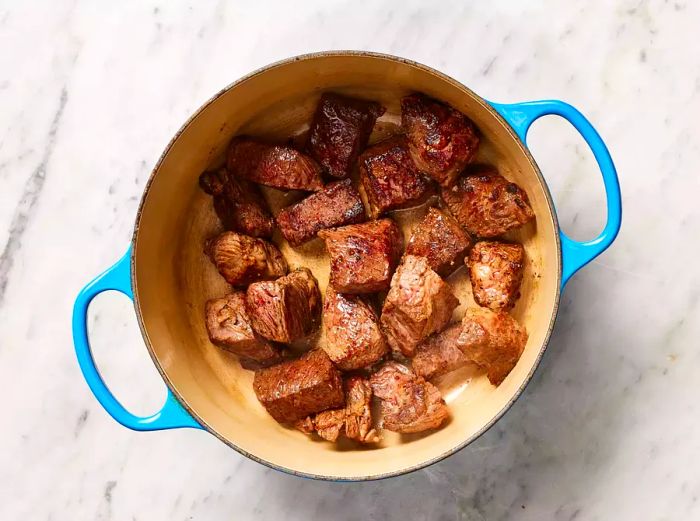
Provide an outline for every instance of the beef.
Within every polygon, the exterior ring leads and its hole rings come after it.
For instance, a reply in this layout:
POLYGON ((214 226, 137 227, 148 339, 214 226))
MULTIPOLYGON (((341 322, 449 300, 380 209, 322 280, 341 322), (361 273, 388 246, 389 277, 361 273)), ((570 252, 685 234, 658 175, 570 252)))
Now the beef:
POLYGON ((462 328, 461 323, 456 323, 449 326, 444 330, 431 336, 418 346, 415 355, 411 361, 413 371, 418 375, 428 380, 455 370, 469 363, 469 359, 462 351, 459 346, 459 339, 462 328))
POLYGON ((241 291, 236 291, 224 297, 208 300, 205 305, 206 326, 209 338, 212 343, 245 359, 264 364, 276 363, 281 360, 281 355, 278 349, 265 339, 256 334, 252 328, 250 319, 245 308, 245 293, 241 291))
POLYGON ((276 246, 262 239, 252 237, 235 232, 227 231, 206 242, 205 251, 221 274, 229 284, 236 286, 244 286, 252 282, 264 279, 272 279, 284 275, 288 269, 286 261, 276 246))
POLYGON ((500 310, 508 311, 514 306, 520 295, 520 287, 523 276, 524 258, 524 248, 520 244, 491 241, 481 241, 476 244, 470 253, 467 262, 469 268, 474 300, 481 306, 487 307, 495 311, 500 310))
POLYGON ((227 158, 227 167, 230 173, 260 184, 280 189, 313 191, 320 190, 323 186, 320 166, 311 158, 291 147, 266 143, 262 141, 247 137, 235 137, 229 147, 227 158))
POLYGON ((366 150, 360 157, 360 179, 369 204, 370 215, 375 218, 388 211, 417 205, 425 200, 432 192, 432 186, 428 179, 418 170, 409 153, 404 136, 399 136, 379 143, 366 150))
POLYGON ((499 174, 494 167, 481 165, 469 169, 451 188, 442 188, 441 196, 452 214, 461 225, 472 234, 480 237, 491 238, 524 225, 535 217, 528 200, 527 194, 516 184, 509 181, 499 174))
POLYGON ((375 102, 351 98, 331 93, 326 93, 321 96, 310 128, 307 146, 308 153, 332 176, 338 178, 343 178, 347 176, 361 151, 365 148, 377 118, 383 114, 385 110, 380 104, 375 102))
POLYGON ((469 359, 486 370, 489 381, 494 385, 499 385, 516 365, 525 347, 528 336, 526 330, 513 318, 508 313, 501 311, 494 312, 486 308, 469 308, 462 321, 462 330, 458 341, 458 345, 469 359))
POLYGON ((314 238, 319 230, 328 228, 363 222, 366 218, 364 206, 359 193, 349 180, 340 181, 328 184, 324 189, 311 195, 299 202, 282 210, 277 217, 277 221, 283 236, 294 248, 314 238))
POLYGON ((325 336, 323 348, 335 364, 342 370, 350 370, 363 368, 376 362, 388 352, 388 347, 379 326, 377 317, 373 309, 361 296, 337 293, 330 284, 327 288, 323 308, 323 325, 325 336))
POLYGON ((427 173, 441 185, 446 187, 451 185, 467 163, 473 160, 478 150, 479 140, 477 129, 470 119, 452 107, 419 94, 414 94, 401 99, 402 116, 401 123, 407 138, 408 147, 412 158, 418 169, 427 173))
POLYGON ((280 423, 293 423, 315 413, 344 406, 345 402, 341 374, 322 350, 312 350, 296 360, 286 362, 267 368, 256 371, 253 382, 254 391, 258 399, 272 417, 280 423))
POLYGON ((431 334, 444 328, 449 322, 453 311, 460 302, 453 294, 449 285, 440 278, 429 266, 425 258, 408 255, 403 260, 393 276, 390 289, 382 308, 381 323, 389 344, 393 350, 407 356, 414 356, 417 345, 431 334))
POLYGON ((330 282, 338 292, 355 294, 376 292, 388 289, 393 272, 400 258, 403 239, 397 224, 392 219, 381 219, 381 220, 320 231, 318 235, 325 241, 330 258, 330 282))
POLYGON ((250 285, 246 293, 246 308, 251 319, 254 330, 262 336, 270 340, 286 343, 305 337, 317 329, 320 321, 321 311, 321 297, 316 280, 307 268, 300 268, 277 280, 257 282, 250 285))
POLYGON ((375 373, 371 377, 370 381, 373 393, 380 401, 380 408, 383 420, 383 427, 388 430, 403 433, 415 433, 439 427, 449 416, 449 412, 439 390, 433 385, 421 377, 416 375, 405 366, 396 362, 387 362, 375 373))
POLYGON ((325 440, 333 442, 337 441, 341 431, 345 427, 346 413, 345 408, 340 409, 328 410, 316 414, 313 420, 314 429, 319 436, 325 440))
POLYGON ((436 208, 430 208, 424 218, 413 228, 411 237, 406 248, 405 254, 425 257, 430 267, 441 276, 446 276, 460 266, 471 243, 470 237, 451 216, 436 208))

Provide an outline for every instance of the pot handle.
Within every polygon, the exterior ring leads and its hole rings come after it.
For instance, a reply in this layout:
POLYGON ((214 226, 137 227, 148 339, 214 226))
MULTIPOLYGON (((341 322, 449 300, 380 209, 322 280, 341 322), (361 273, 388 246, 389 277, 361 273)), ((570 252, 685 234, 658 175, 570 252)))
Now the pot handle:
POLYGON ((562 289, 573 274, 603 252, 615 239, 621 226, 621 196, 619 182, 615 167, 608 149, 599 134, 588 120, 575 107, 558 100, 543 100, 510 104, 490 103, 497 112, 509 123, 523 143, 526 143, 527 132, 534 121, 545 115, 557 115, 567 120, 580 134, 591 149, 601 171, 606 192, 607 212, 607 222, 602 232, 593 240, 582 242, 572 240, 560 229, 563 265, 562 280, 562 289))
POLYGON ((90 348, 87 325, 87 312, 92 299, 101 292, 109 290, 119 291, 133 300, 133 294, 130 278, 131 247, 125 255, 111 267, 98 276, 81 290, 74 303, 72 323, 73 339, 78 362, 86 382, 101 405, 116 421, 131 429, 139 431, 148 431, 187 427, 201 428, 200 424, 182 407, 169 389, 165 402, 160 410, 151 416, 142 417, 132 414, 123 407, 110 391, 96 368, 90 348))

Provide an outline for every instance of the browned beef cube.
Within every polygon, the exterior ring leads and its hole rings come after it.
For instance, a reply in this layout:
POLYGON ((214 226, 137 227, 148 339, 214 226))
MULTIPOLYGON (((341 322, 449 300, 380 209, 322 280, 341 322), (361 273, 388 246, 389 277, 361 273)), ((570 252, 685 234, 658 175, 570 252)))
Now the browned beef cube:
POLYGON ((235 291, 227 296, 206 301, 205 308, 206 325, 210 341, 220 347, 236 354, 243 358, 264 364, 274 363, 282 360, 279 350, 268 341, 256 334, 252 328, 250 319, 245 308, 245 293, 241 291, 235 291))
POLYGON ((371 376, 370 383, 375 396, 380 399, 380 403, 383 420, 383 426, 388 430, 403 433, 414 433, 439 427, 449 416, 449 412, 439 390, 435 386, 416 375, 405 366, 396 362, 387 362, 375 373, 371 376))
POLYGON ((248 288, 246 294, 246 307, 255 331, 262 336, 273 341, 288 343, 306 336, 315 330, 320 322, 321 310, 321 297, 316 280, 307 268, 300 268, 274 281, 264 281, 251 284, 248 288))
POLYGON ((417 345, 431 334, 441 330, 449 323, 452 313, 460 302, 453 294, 449 285, 440 278, 429 266, 425 258, 408 255, 403 260, 393 276, 390 289, 383 306, 381 322, 389 344, 393 350, 407 356, 413 356, 417 345))
POLYGON ((479 143, 479 137, 475 125, 463 114, 452 107, 441 103, 420 94, 415 94, 403 98, 401 102, 402 112, 402 126, 406 134, 411 156, 419 169, 427 173, 443 186, 450 186, 462 170, 476 155, 479 143))
POLYGON ((426 199, 432 190, 429 180, 419 171, 411 158, 404 137, 395 137, 368 148, 360 157, 360 177, 362 185, 367 196, 371 216, 375 218, 388 211, 417 205, 426 199))
POLYGON ((444 330, 429 337, 417 347, 415 356, 411 360, 413 371, 428 380, 457 369, 469 363, 469 359, 462 351, 459 346, 459 339, 462 328, 461 323, 456 323, 449 326, 444 330))
POLYGON ((274 366, 256 371, 253 383, 254 390, 258 399, 273 418, 281 423, 293 423, 317 412, 343 406, 345 402, 341 374, 322 350, 312 350, 296 360, 282 363, 274 366))
POLYGON ((316 414, 313 420, 314 429, 320 437, 328 441, 335 442, 338 438, 342 429, 344 428, 346 419, 346 412, 345 407, 341 409, 334 409, 320 412, 316 414))
POLYGON ((318 235, 325 240, 330 259, 330 281, 337 292, 354 294, 378 292, 387 289, 393 272, 400 258, 403 239, 397 224, 392 219, 381 219, 381 220, 320 231, 318 235))
POLYGON ((491 238, 523 225, 534 218, 534 213, 529 204, 527 195, 517 184, 510 182, 498 173, 494 167, 481 165, 470 169, 450 188, 442 188, 441 195, 451 213, 461 225, 471 233, 479 237, 491 238))
POLYGON ((451 216, 435 208, 430 208, 424 219, 413 228, 411 237, 406 248, 405 254, 425 257, 430 267, 440 275, 447 276, 460 265, 471 243, 469 236, 451 216))
POLYGON ((350 180, 348 179, 329 184, 322 190, 311 195, 302 201, 284 209, 277 215, 277 221, 283 236, 293 246, 297 246, 314 238, 319 230, 328 228, 363 222, 366 218, 364 206, 359 193, 350 180))
POLYGON ((513 318, 508 313, 501 311, 495 312, 485 308, 470 308, 466 312, 462 322, 462 331, 459 338, 458 344, 469 359, 486 370, 489 381, 494 385, 499 385, 516 365, 525 347, 528 336, 526 330, 513 318))
POLYGON ((342 294, 337 293, 330 284, 327 288, 323 310, 323 324, 325 335, 325 341, 323 348, 335 364, 342 370, 349 370, 358 369, 373 364, 383 357, 389 350, 379 326, 377 316, 369 304, 359 295, 342 294))
POLYGON ((279 250, 272 244, 262 239, 252 237, 234 232, 229 231, 223 233, 212 239, 208 240, 205 246, 205 250, 221 275, 225 278, 228 283, 237 286, 244 286, 252 282, 263 279, 272 279, 284 275, 288 269, 286 261, 279 250))
POLYGON ((310 128, 307 149, 312 157, 333 177, 342 178, 347 176, 361 151, 365 148, 377 118, 383 114, 385 110, 380 104, 375 102, 351 98, 331 93, 325 93, 321 97, 310 128))
POLYGON ((227 167, 230 173, 260 184, 280 189, 313 191, 320 190, 323 186, 320 166, 311 158, 289 146, 273 145, 249 137, 238 137, 233 139, 229 148, 227 159, 227 167))
POLYGON ((487 307, 495 311, 500 310, 508 311, 513 307, 520 295, 520 287, 523 275, 524 259, 524 249, 522 245, 492 241, 481 241, 476 244, 470 253, 467 263, 469 268, 474 300, 481 306, 487 307))

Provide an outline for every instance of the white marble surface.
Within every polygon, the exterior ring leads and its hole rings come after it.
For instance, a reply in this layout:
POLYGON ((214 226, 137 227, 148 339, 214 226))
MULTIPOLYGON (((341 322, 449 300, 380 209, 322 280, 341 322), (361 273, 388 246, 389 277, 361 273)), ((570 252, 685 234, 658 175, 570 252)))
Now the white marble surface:
MULTIPOLYGON (((4 416, 0 436, 0 520, 299 519, 625 520, 700 518, 700 305, 700 204, 700 132, 700 62, 697 41, 700 4, 689 0, 565 2, 539 0, 475 2, 372 2, 319 0, 312 2, 198 2, 196 7, 176 2, 1 2, 0 7, 0 405, 4 416), (508 101, 554 97, 574 103, 591 118, 611 148, 621 176, 625 212, 623 230, 613 247, 569 283, 551 344, 535 379, 509 413, 482 438, 446 462, 401 478, 365 484, 333 484, 293 478, 248 461, 207 434, 188 430, 142 434, 119 427, 98 405, 82 379, 73 356, 69 324, 73 296, 88 279, 113 262, 126 248, 139 198, 148 175, 165 144, 188 115, 217 90, 251 69, 290 55, 321 49, 368 49, 401 55, 437 67, 493 100, 508 101)), ((564 228, 579 238, 592 237, 604 221, 603 187, 587 149, 565 122, 545 120, 532 129, 531 144, 555 195, 564 228)), ((165 392, 142 344, 129 302, 108 294, 94 304, 92 319, 98 361, 117 395, 139 413, 158 406, 165 392)))

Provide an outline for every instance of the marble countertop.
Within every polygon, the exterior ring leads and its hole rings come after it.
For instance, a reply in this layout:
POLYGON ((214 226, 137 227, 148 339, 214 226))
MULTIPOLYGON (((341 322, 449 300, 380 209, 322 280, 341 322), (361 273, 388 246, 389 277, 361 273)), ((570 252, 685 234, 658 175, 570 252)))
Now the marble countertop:
MULTIPOLYGON (((0 434, 0 519, 90 519, 243 519, 616 520, 700 518, 700 348, 700 244, 700 132, 700 63, 696 41, 700 4, 684 0, 565 2, 543 0, 440 3, 439 9, 414 0, 361 2, 319 0, 311 2, 200 2, 196 8, 175 2, 105 3, 79 1, 7 2, 0 6, 0 250, 0 403, 5 419, 0 434), (559 318, 547 354, 525 394, 496 426, 469 447, 444 462, 403 477, 365 484, 336 484, 293 478, 249 461, 205 433, 188 430, 139 434, 120 427, 103 411, 85 385, 74 358, 69 324, 73 299, 81 286, 125 252, 143 185, 163 148, 188 115, 217 90, 252 69, 291 55, 326 49, 365 49, 396 54, 434 66, 495 101, 559 98, 576 105, 594 122, 614 155, 623 187, 624 229, 611 249, 573 278, 564 292, 559 318)), ((549 117, 534 126, 529 142, 554 194, 563 228, 575 238, 593 237, 605 221, 602 183, 587 147, 565 122, 549 117)), ((96 299, 90 318, 98 363, 116 394, 135 412, 152 412, 161 402, 165 391, 141 341, 130 302, 109 293, 96 299)))

